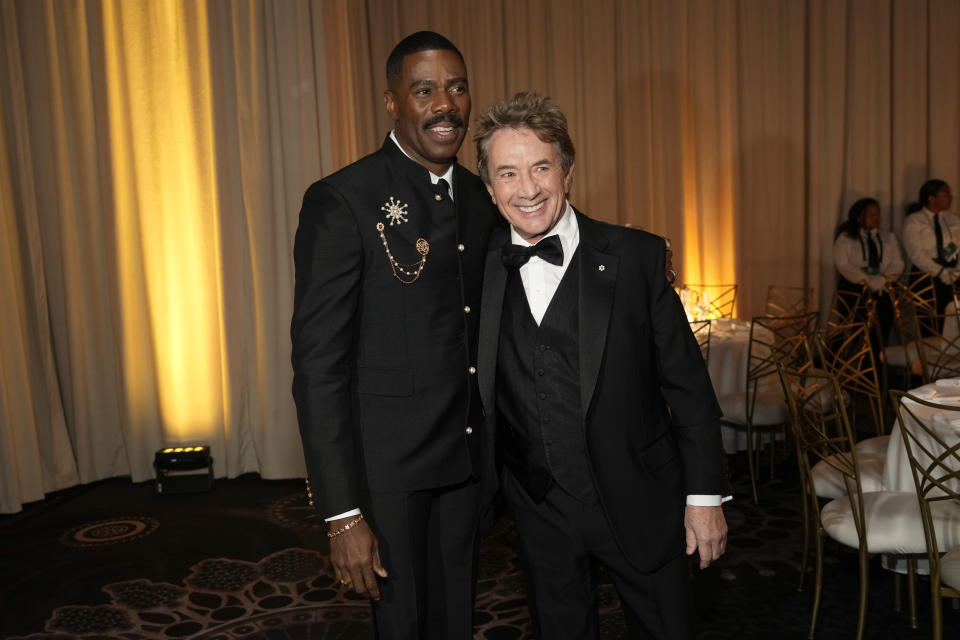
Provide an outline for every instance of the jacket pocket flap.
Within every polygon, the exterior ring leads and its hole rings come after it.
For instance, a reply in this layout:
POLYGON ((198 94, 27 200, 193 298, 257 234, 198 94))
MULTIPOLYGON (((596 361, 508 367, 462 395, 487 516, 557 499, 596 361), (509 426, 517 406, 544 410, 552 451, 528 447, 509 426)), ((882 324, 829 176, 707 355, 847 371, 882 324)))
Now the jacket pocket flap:
POLYGON ((662 467, 668 463, 679 457, 679 449, 676 444, 674 439, 669 432, 667 432, 650 445, 643 450, 640 455, 643 463, 647 470, 654 471, 662 467))

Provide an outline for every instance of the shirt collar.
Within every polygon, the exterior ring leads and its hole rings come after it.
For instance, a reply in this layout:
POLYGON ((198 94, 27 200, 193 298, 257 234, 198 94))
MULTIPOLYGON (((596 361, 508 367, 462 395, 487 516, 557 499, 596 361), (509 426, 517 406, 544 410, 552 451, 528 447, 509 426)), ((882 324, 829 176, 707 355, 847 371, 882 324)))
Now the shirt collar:
MULTIPOLYGON (((439 176, 428 170, 428 174, 432 184, 437 184, 440 179, 445 179, 449 186, 451 199, 453 196, 453 178, 455 162, 452 162, 445 173, 439 176)), ((396 145, 405 156, 416 162, 403 148, 398 141, 395 134, 395 130, 391 130, 389 137, 396 145)))
MULTIPOLYGON (((558 222, 551 231, 543 237, 558 235, 564 252, 564 266, 568 264, 579 243, 579 228, 576 216, 570 203, 567 201, 565 210, 558 222)), ((511 226, 510 230, 511 240, 514 244, 525 246, 530 246, 533 244, 521 237, 517 231, 511 226)))

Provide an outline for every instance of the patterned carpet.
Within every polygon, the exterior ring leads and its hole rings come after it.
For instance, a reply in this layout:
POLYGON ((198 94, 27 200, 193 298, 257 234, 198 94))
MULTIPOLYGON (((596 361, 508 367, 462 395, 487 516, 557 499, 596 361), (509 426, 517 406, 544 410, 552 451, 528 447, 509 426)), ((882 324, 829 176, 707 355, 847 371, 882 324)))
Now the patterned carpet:
MULTIPOLYGON (((0 628, 3 638, 50 640, 216 639, 221 640, 352 640, 370 637, 370 612, 364 601, 344 591, 332 578, 322 527, 311 517, 300 481, 264 481, 253 475, 216 482, 210 493, 158 495, 153 484, 114 479, 60 492, 16 515, 0 517, 0 628)), ((796 481, 791 476, 764 484, 759 508, 745 496, 745 475, 735 472, 743 460, 732 459, 738 496, 725 507, 731 533, 728 552, 716 566, 694 575, 700 638, 806 638, 813 589, 796 592, 801 545, 796 481)), ((504 516, 482 545, 475 638, 487 640, 518 640, 532 637, 512 522, 504 516)), ((856 555, 830 546, 818 639, 853 638, 856 621, 856 555)), ((926 580, 918 583, 919 629, 910 629, 906 615, 893 610, 894 581, 875 558, 871 564, 868 638, 930 638, 929 593, 926 580)), ((607 582, 600 589, 601 638, 625 638, 626 632, 615 591, 607 582)), ((960 638, 960 611, 945 602, 945 638, 960 638)))

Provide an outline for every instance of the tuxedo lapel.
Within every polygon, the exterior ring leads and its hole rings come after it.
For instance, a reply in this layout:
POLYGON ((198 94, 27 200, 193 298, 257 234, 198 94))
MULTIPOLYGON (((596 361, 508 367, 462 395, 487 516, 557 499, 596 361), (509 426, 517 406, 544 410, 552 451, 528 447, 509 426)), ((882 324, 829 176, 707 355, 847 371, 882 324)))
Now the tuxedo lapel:
POLYGON ((500 258, 501 248, 509 238, 509 232, 506 227, 494 232, 490 239, 484 273, 481 312, 479 331, 478 362, 478 382, 481 399, 486 410, 490 411, 494 406, 494 383, 499 342, 500 324, 506 282, 508 273, 500 258))
POLYGON ((580 231, 579 331, 579 354, 582 415, 586 418, 595 389, 604 353, 614 300, 614 295, 619 263, 619 257, 605 252, 607 242, 594 222, 578 212, 577 219, 580 231))

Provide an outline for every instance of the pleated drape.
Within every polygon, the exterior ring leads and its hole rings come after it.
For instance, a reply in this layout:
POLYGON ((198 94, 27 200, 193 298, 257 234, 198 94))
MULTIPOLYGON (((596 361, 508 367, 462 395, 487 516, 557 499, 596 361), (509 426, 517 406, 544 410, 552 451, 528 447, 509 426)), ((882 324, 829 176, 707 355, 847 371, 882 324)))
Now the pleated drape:
MULTIPOLYGON (((309 183, 378 147, 391 125, 383 109, 384 61, 395 41, 416 29, 435 29, 458 43, 468 63, 475 116, 494 101, 530 88, 552 96, 567 112, 577 151, 572 199, 584 212, 609 222, 639 226, 674 239, 682 281, 739 284, 738 315, 759 313, 768 284, 814 286, 821 307, 828 303, 835 280, 829 252, 834 229, 853 200, 869 195, 881 201, 884 227, 899 231, 905 206, 929 176, 960 186, 960 4, 952 0, 376 0, 0 0, 0 512, 12 512, 54 490, 111 476, 151 477, 153 452, 166 444, 202 441, 212 446, 218 477, 256 471, 269 478, 302 476, 303 464, 290 390, 288 323, 292 304, 292 241, 302 192, 309 183)), ((472 168, 476 151, 466 143, 460 160, 472 168)))

